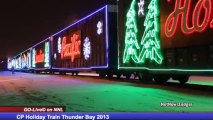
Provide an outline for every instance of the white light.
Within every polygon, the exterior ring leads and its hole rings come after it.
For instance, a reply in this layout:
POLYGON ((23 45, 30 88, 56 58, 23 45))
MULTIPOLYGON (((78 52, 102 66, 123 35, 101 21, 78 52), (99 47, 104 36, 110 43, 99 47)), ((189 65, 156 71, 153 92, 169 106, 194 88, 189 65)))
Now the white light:
POLYGON ((56 52, 54 55, 54 59, 56 60, 57 56, 56 52))
POLYGON ((90 58, 91 50, 91 43, 88 37, 87 36, 84 40, 83 48, 83 52, 85 60, 88 60, 90 58))
POLYGON ((144 16, 145 15, 144 8, 145 1, 144 0, 140 0, 140 2, 138 2, 138 6, 139 8, 138 12, 138 16, 144 16))
POLYGON ((28 68, 32 67, 31 66, 31 55, 29 51, 28 53, 28 68))
POLYGON ((99 21, 97 24, 97 34, 100 35, 103 33, 103 22, 99 21))
POLYGON ((58 53, 61 53, 61 37, 59 37, 58 40, 58 53))
POLYGON ((32 53, 32 67, 35 67, 35 52, 36 54, 35 48, 33 48, 32 53))

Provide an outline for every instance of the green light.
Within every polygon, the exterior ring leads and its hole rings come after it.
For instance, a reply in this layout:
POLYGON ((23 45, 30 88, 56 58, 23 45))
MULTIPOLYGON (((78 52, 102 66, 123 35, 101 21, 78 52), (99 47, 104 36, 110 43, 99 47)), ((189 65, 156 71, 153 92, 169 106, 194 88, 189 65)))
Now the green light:
POLYGON ((32 66, 34 69, 35 65, 35 52, 36 54, 35 48, 33 48, 32 53, 32 66))
POLYGON ((176 68, 170 69, 156 69, 145 67, 120 67, 117 69, 135 69, 142 70, 157 71, 167 71, 171 72, 171 71, 186 72, 213 72, 213 69, 183 69, 185 68, 181 69, 174 69, 176 68))
POLYGON ((126 29, 125 38, 125 47, 123 57, 123 63, 129 63, 131 58, 134 62, 135 63, 145 63, 146 60, 148 60, 156 62, 158 64, 162 64, 163 59, 160 44, 159 34, 160 28, 159 17, 160 13, 158 5, 158 0, 151 0, 151 1, 148 7, 149 10, 146 16, 144 24, 145 30, 142 37, 141 42, 141 46, 139 46, 137 38, 137 34, 138 30, 137 28, 136 13, 135 9, 136 1, 137 0, 133 0, 129 9, 127 13, 126 29), (140 53, 138 56, 138 51, 140 51, 140 53))
POLYGON ((160 13, 158 5, 158 0, 151 0, 150 5, 149 3, 148 9, 149 9, 147 14, 145 20, 144 24, 145 30, 143 34, 143 36, 141 41, 142 49, 139 56, 140 59, 139 62, 144 64, 145 60, 150 59, 148 60, 154 61, 158 64, 162 64, 163 57, 162 56, 160 44, 159 34, 160 28, 159 17, 160 13))
POLYGON ((46 42, 45 45, 45 62, 44 60, 45 64, 44 67, 49 67, 50 66, 49 61, 49 51, 50 47, 49 46, 49 42, 46 42))
POLYGON ((138 53, 137 51, 140 49, 137 38, 137 32, 138 32, 137 28, 136 17, 135 4, 136 6, 136 0, 133 0, 131 4, 130 8, 127 13, 126 29, 125 38, 125 48, 123 56, 123 63, 128 63, 130 59, 130 58, 136 63, 138 63, 139 62, 138 53))

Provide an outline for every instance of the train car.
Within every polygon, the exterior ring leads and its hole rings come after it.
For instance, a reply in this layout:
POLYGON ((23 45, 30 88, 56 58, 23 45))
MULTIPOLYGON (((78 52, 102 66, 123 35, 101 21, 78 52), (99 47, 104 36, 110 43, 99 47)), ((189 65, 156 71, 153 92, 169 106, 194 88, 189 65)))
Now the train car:
POLYGON ((179 81, 181 83, 187 82, 190 75, 208 74, 212 75, 213 71, 213 14, 213 0, 118 0, 118 21, 119 43, 118 66, 119 70, 135 72, 143 80, 155 80, 156 82, 163 83, 172 78, 179 81))
POLYGON ((13 66, 14 70, 18 71, 29 72, 29 71, 31 67, 31 52, 30 48, 28 49, 14 57, 13 59, 8 59, 7 64, 7 69, 10 70, 11 70, 13 66))
POLYGON ((8 59, 7 62, 7 70, 11 70, 12 68, 12 60, 8 59))
POLYGON ((15 57, 11 59, 8 58, 7 63, 7 68, 8 70, 12 70, 13 67, 15 69, 16 64, 15 63, 16 59, 14 59, 15 57))
POLYGON ((19 71, 21 71, 21 65, 22 67, 21 59, 22 59, 20 54, 14 57, 14 70, 19 71))
POLYGON ((51 62, 50 55, 51 57, 50 48, 50 38, 48 38, 44 40, 31 47, 31 66, 30 70, 36 72, 49 71, 47 72, 51 71, 51 62))
POLYGON ((117 56, 116 58, 117 52, 117 7, 110 5, 111 6, 106 5, 90 14, 51 36, 52 48, 52 71, 58 71, 62 73, 71 72, 76 74, 80 71, 96 71, 103 76, 107 74, 112 76, 113 71, 117 70, 117 56))
POLYGON ((25 72, 29 72, 31 67, 31 49, 27 49, 27 50, 23 52, 19 55, 21 55, 21 71, 25 72))

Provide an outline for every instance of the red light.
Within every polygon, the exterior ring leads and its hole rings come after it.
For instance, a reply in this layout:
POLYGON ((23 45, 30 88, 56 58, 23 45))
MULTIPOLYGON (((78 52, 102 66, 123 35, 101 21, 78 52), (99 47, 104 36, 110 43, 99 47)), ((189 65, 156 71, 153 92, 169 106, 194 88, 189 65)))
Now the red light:
POLYGON ((210 21, 212 10, 212 4, 211 0, 199 0, 195 7, 193 14, 193 21, 194 27, 194 31, 201 32, 203 32, 208 26, 210 21), (205 15, 202 23, 200 20, 200 18, 202 9, 206 10, 205 11, 205 13, 204 11, 205 15), (201 22, 202 24, 199 23, 201 22))
MULTIPOLYGON (((181 29, 184 34, 191 34, 194 32, 202 32, 207 28, 210 21, 210 18, 212 14, 212 1, 210 0, 199 0, 196 5, 193 11, 192 24, 192 25, 190 28, 188 24, 188 20, 191 4, 191 0, 176 0, 174 11, 169 15, 166 21, 165 26, 165 35, 168 37, 173 37, 176 32, 179 19, 181 19, 181 29), (200 22, 201 11, 204 10, 205 14, 204 18, 201 23, 201 20, 200 22), (184 2, 184 4, 181 3, 184 2)), ((213 26, 213 20, 210 25, 211 29, 213 26)), ((166 1, 169 2, 171 1, 166 1)))
POLYGON ((62 44, 61 59, 71 59, 71 62, 74 62, 74 60, 78 55, 79 57, 81 52, 80 49, 81 42, 80 39, 80 32, 76 32, 76 33, 72 35, 70 39, 71 43, 68 43, 67 45, 67 38, 65 37, 63 37, 62 44))
POLYGON ((35 57, 35 63, 38 64, 36 63, 40 63, 44 62, 44 54, 42 50, 40 49, 38 54, 36 50, 35 57))
POLYGON ((211 23, 210 22, 210 27, 213 28, 213 19, 211 23))

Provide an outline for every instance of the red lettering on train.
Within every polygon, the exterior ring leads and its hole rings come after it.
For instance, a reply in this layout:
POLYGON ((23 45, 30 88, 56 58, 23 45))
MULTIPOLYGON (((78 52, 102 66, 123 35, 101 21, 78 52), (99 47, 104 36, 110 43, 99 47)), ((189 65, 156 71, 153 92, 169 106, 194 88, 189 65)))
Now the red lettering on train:
POLYGON ((74 59, 77 57, 75 56, 79 56, 81 52, 80 49, 81 42, 80 39, 80 35, 76 34, 73 34, 73 35, 70 40, 71 40, 71 42, 67 44, 67 38, 65 37, 63 37, 62 42, 62 46, 61 59, 65 59, 70 58, 72 63, 73 61, 74 63, 74 59))
POLYGON ((43 51, 40 49, 38 54, 36 50, 35 57, 35 63, 40 63, 44 62, 44 57, 45 59, 43 51))
MULTIPOLYGON (((194 32, 202 32, 210 25, 211 29, 213 26, 213 20, 211 23, 212 7, 212 1, 210 0, 198 0, 193 10, 192 17, 192 26, 189 27, 188 23, 189 21, 189 16, 191 8, 190 8, 192 4, 191 5, 191 0, 176 0, 175 5, 174 11, 169 15, 166 21, 165 26, 165 35, 168 37, 173 37, 176 32, 178 24, 178 21, 181 20, 181 29, 184 34, 190 34, 194 32), (202 13, 204 13, 204 17, 201 21, 200 17, 202 13)), ((172 0, 166 0, 169 2, 172 0)))

